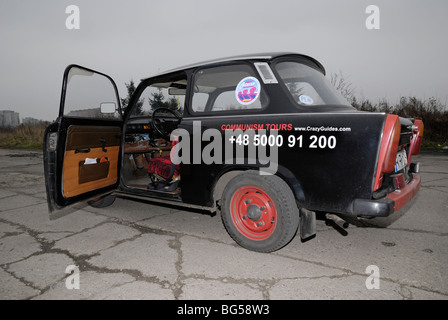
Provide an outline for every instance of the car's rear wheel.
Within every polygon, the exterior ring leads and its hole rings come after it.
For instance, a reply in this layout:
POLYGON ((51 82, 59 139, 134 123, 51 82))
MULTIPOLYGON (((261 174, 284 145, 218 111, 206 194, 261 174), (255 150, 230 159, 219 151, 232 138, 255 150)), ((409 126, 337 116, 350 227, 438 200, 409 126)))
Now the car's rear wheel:
POLYGON ((253 171, 248 171, 235 177, 228 183, 223 192, 221 212, 223 223, 230 236, 241 246, 250 250, 260 252, 271 252, 280 249, 292 240, 296 233, 299 225, 299 213, 293 193, 287 184, 280 178, 276 176, 262 176, 253 171))

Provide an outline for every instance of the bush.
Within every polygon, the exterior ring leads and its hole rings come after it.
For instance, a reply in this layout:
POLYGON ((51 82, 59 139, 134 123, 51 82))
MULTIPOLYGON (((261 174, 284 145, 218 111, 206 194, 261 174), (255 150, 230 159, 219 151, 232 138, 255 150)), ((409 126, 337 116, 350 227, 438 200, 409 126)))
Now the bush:
POLYGON ((373 104, 368 100, 358 101, 354 97, 351 102, 353 107, 361 111, 382 112, 396 114, 402 117, 419 119, 423 121, 424 125, 424 132, 422 146, 423 148, 436 149, 440 149, 448 145, 448 111, 447 106, 442 104, 438 99, 432 98, 425 100, 421 100, 415 97, 402 97, 398 103, 393 105, 382 99, 378 104, 373 104))
POLYGON ((23 124, 13 129, 0 129, 0 148, 17 149, 43 149, 43 140, 45 129, 49 123, 43 122, 35 125, 27 124, 25 125, 23 124))

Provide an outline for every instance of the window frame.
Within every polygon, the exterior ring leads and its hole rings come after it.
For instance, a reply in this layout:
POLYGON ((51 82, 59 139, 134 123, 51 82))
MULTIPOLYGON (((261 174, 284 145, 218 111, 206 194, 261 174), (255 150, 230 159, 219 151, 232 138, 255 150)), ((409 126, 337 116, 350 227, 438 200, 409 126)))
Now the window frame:
POLYGON ((165 83, 166 81, 173 82, 185 79, 187 83, 186 91, 182 113, 178 113, 182 118, 185 117, 185 113, 187 108, 187 103, 190 99, 190 83, 191 79, 189 74, 185 70, 181 70, 172 73, 160 75, 142 80, 137 87, 134 92, 125 111, 125 115, 124 117, 125 121, 132 120, 140 118, 151 118, 152 114, 148 115, 133 115, 134 109, 136 104, 142 96, 146 89, 158 83, 165 83))
MULTIPOLYGON (((64 74, 59 109, 59 118, 65 117, 63 118, 83 119, 97 121, 124 121, 124 116, 118 91, 115 81, 108 75, 98 71, 75 64, 71 64, 65 69, 64 74), (67 90, 69 89, 70 82, 69 78, 72 77, 70 73, 74 68, 81 70, 81 72, 93 73, 91 74, 98 77, 102 77, 109 81, 112 90, 114 91, 115 97, 116 109, 116 116, 110 117, 106 116, 102 117, 94 117, 83 115, 70 115, 70 113, 78 110, 72 110, 68 111, 66 106, 67 100, 67 92, 70 92, 69 97, 72 95, 71 90, 67 90)), ((82 108, 84 109, 79 109, 79 111, 86 111, 93 108, 82 108)), ((113 102, 111 101, 103 101, 106 102, 113 102)))

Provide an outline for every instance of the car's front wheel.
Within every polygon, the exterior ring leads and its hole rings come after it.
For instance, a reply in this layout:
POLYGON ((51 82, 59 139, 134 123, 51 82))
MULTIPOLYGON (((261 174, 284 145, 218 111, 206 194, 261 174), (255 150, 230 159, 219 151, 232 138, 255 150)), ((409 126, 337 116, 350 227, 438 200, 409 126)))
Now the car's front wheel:
POLYGON ((260 252, 271 252, 280 249, 292 240, 296 233, 299 225, 299 213, 293 193, 285 181, 277 176, 263 176, 253 171, 248 171, 237 176, 230 180, 224 190, 222 197, 221 215, 223 223, 230 236, 241 246, 250 250, 260 252))
POLYGON ((96 198, 87 202, 89 205, 95 208, 104 208, 109 206, 113 204, 116 198, 114 195, 107 195, 102 197, 96 198))

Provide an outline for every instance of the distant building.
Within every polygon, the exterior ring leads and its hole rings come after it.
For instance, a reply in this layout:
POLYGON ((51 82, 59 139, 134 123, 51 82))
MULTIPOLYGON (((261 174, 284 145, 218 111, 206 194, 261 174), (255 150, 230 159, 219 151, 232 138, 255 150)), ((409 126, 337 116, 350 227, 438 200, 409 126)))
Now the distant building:
POLYGON ((67 116, 72 117, 76 117, 95 118, 101 118, 102 116, 100 108, 92 108, 94 109, 89 109, 73 110, 68 113, 67 116))
POLYGON ((42 120, 39 120, 34 118, 28 117, 26 117, 22 119, 22 124, 34 125, 38 125, 38 124, 42 123, 42 120))
POLYGON ((19 113, 13 111, 7 110, 0 110, 0 128, 14 128, 20 125, 20 122, 19 113))

